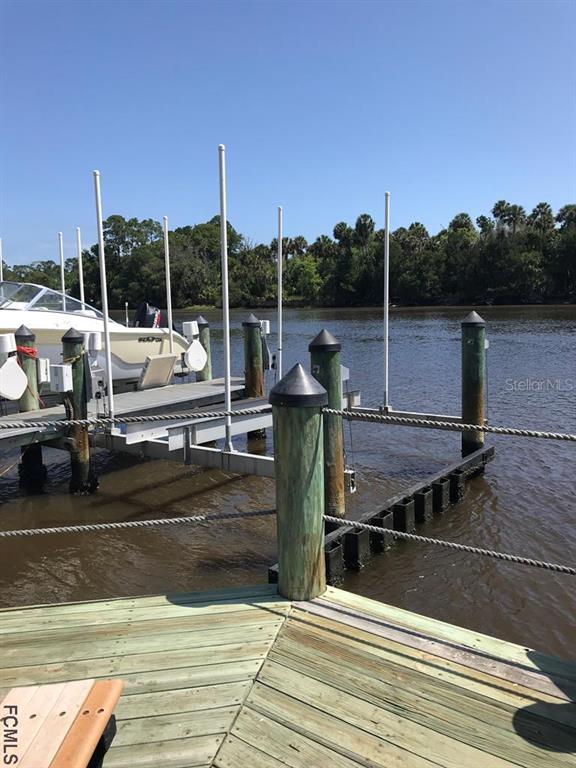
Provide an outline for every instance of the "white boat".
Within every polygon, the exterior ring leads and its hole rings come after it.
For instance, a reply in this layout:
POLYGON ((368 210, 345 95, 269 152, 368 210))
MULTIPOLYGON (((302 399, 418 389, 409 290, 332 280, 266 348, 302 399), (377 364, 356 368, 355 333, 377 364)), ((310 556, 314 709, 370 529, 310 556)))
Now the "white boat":
MULTIPOLYGON (((38 350, 38 356, 50 359, 51 364, 62 364, 62 337, 67 330, 73 328, 82 333, 104 333, 103 313, 91 306, 65 294, 42 286, 28 283, 2 282, 0 286, 0 334, 13 333, 23 324, 36 335, 35 345, 38 350)), ((127 327, 111 319, 109 323, 113 377, 115 390, 130 388, 131 383, 138 380, 147 356, 170 353, 168 328, 127 327)), ((204 366, 206 358, 198 341, 190 341, 173 330, 173 353, 180 358, 175 371, 181 373, 200 369, 204 366)), ((105 352, 100 352, 97 359, 101 367, 105 367, 105 352)))

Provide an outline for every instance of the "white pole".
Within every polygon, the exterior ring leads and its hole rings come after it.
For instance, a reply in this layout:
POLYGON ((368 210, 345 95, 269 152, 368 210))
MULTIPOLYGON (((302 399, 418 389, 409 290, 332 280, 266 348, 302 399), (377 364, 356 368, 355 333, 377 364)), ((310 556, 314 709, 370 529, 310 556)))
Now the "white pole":
POLYGON ((129 304, 126 300, 125 305, 125 326, 128 327, 129 327, 129 315, 128 310, 129 304))
POLYGON ((3 282, 3 253, 2 238, 0 238, 0 282, 3 282))
MULTIPOLYGON (((226 201, 225 146, 221 143, 218 148, 219 152, 220 207, 221 256, 222 287, 223 323, 224 358, 225 390, 225 408, 226 412, 231 412, 231 383, 230 360, 230 330, 229 307, 228 276, 227 216, 226 201)), ((225 451, 233 451, 231 431, 231 417, 229 414, 226 418, 225 433, 226 431, 225 446, 225 451)))
POLYGON ((390 194, 387 190, 385 194, 385 226, 384 249, 384 263, 383 268, 384 276, 383 280, 384 284, 384 316, 383 325, 384 347, 384 370, 383 374, 384 382, 384 397, 383 404, 385 409, 389 407, 389 240, 390 194))
POLYGON ((62 298, 62 307, 63 311, 66 311, 65 277, 64 251, 63 246, 63 232, 58 232, 59 245, 60 267, 60 278, 62 298))
POLYGON ((76 227, 76 234, 77 255, 78 265, 79 286, 80 294, 80 299, 83 309, 85 306, 84 280, 83 271, 82 251, 81 236, 81 231, 79 227, 76 227))
POLYGON ((282 379, 282 355, 283 347, 282 343, 283 327, 283 318, 282 314, 283 306, 283 286, 282 282, 283 274, 283 257, 282 236, 283 210, 281 206, 278 206, 278 226, 277 249, 277 266, 278 286, 277 290, 278 312, 278 326, 277 355, 276 366, 278 379, 282 379))
POLYGON ((109 416, 114 417, 113 381, 109 324, 105 252, 104 245, 103 223, 100 184, 100 172, 96 169, 93 173, 95 194, 99 256, 102 307, 104 327, 106 368, 109 411, 109 416))
POLYGON ((168 217, 164 215, 163 220, 164 248, 165 266, 166 296, 169 332, 169 350, 172 355, 173 351, 174 345, 173 340, 173 322, 172 309, 171 286, 170 263, 169 248, 168 217))

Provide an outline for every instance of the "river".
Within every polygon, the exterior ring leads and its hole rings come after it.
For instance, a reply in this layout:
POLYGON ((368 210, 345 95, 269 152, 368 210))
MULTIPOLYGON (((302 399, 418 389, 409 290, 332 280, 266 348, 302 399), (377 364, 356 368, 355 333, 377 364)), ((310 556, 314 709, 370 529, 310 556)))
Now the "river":
MULTIPOLYGON (((4 606, 188 590, 267 581, 267 567, 276 561, 275 518, 260 518, 219 524, 152 530, 42 537, 0 542, 0 603, 4 606)), ((574 577, 439 548, 404 542, 386 555, 377 556, 361 573, 346 575, 345 589, 449 622, 565 657, 574 656, 576 585, 574 577)), ((98 453, 95 458, 101 488, 93 497, 73 498, 67 494, 68 460, 64 453, 47 449, 44 456, 50 472, 47 493, 39 497, 18 497, 16 454, 0 456, 0 525, 4 529, 199 513, 268 508, 274 505, 273 481, 177 465, 98 453)), ((573 566, 576 559, 576 491, 572 443, 489 436, 486 443, 496 447, 496 457, 483 475, 473 480, 463 501, 448 514, 418 529, 426 535, 573 566)), ((487 322, 488 350, 488 414, 491 424, 576 433, 576 307, 481 308, 487 322)), ((460 413, 460 323, 467 309, 393 310, 390 323, 390 398, 393 408, 451 414, 460 413)), ((459 456, 460 434, 356 423, 344 429, 348 462, 356 467, 358 492, 347 497, 349 516, 381 507, 387 498, 459 456)), ((284 370, 296 362, 308 362, 308 342, 325 326, 342 341, 342 361, 351 371, 350 388, 361 389, 364 406, 382 403, 382 324, 379 310, 355 309, 285 310, 284 370)), ((242 372, 242 321, 247 311, 233 310, 232 373, 242 372)), ((220 312, 206 311, 212 330, 214 375, 222 375, 220 312)), ((262 309, 257 316, 275 321, 275 312, 262 309)))

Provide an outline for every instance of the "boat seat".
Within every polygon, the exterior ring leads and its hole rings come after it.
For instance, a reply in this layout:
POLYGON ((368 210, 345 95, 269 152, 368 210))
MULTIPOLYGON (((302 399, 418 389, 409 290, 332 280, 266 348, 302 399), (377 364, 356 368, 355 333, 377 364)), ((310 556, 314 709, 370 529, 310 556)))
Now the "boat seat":
POLYGON ((123 689, 123 682, 119 680, 99 680, 89 679, 71 682, 12 688, 0 704, 3 724, 4 763, 16 765, 20 768, 100 768, 116 732, 116 725, 113 711, 123 689), (15 755, 17 759, 6 762, 11 755, 15 755))

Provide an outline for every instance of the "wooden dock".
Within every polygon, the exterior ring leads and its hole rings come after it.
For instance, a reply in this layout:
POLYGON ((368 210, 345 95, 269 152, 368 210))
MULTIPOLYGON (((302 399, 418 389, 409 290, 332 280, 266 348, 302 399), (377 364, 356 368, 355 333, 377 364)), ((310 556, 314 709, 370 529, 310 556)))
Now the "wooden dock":
POLYGON ((281 599, 271 585, 208 592, 9 609, 0 612, 2 695, 13 686, 53 683, 89 677, 121 677, 127 685, 117 708, 119 732, 105 761, 106 768, 129 766, 176 768, 207 765, 222 768, 266 768, 278 765, 296 768, 412 767, 487 768, 573 766, 576 747, 576 666, 528 649, 328 587, 323 597, 302 604, 281 599))
MULTIPOLYGON (((224 403, 224 380, 220 378, 209 381, 174 384, 147 390, 121 393, 114 396, 115 415, 118 417, 148 415, 157 413, 178 412, 224 403)), ((59 436, 58 428, 23 428, 21 429, 0 430, 0 447, 6 449, 38 442, 49 442, 59 436)), ((0 416, 0 424, 16 421, 48 422, 55 420, 65 419, 65 410, 63 404, 35 411, 30 411, 0 416)), ((232 377, 231 382, 232 399, 236 399, 244 395, 244 378, 232 377)))

